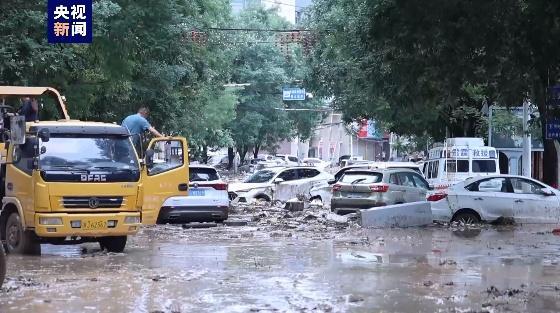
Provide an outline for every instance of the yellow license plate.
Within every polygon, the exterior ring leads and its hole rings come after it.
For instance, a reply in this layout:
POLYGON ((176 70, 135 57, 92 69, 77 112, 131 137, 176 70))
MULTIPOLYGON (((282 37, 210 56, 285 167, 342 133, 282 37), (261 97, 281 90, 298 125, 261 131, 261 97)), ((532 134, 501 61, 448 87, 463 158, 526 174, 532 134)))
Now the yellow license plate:
POLYGON ((107 222, 103 220, 86 220, 82 222, 82 229, 87 230, 92 230, 103 229, 107 228, 107 222))

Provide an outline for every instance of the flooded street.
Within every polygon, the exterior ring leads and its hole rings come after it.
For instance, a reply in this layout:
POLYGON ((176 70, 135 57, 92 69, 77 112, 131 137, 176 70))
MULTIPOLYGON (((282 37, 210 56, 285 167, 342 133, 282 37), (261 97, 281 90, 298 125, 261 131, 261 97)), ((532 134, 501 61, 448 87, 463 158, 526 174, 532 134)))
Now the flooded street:
POLYGON ((352 225, 344 229, 329 227, 323 229, 283 228, 251 224, 247 226, 191 229, 167 225, 148 228, 130 239, 124 254, 113 254, 100 251, 97 244, 70 246, 43 246, 43 255, 39 257, 9 256, 8 277, 0 296, 0 312, 299 312, 554 312, 560 310, 560 237, 553 235, 551 226, 523 227, 518 226, 496 227, 465 231, 436 226, 416 229, 364 230, 352 225))

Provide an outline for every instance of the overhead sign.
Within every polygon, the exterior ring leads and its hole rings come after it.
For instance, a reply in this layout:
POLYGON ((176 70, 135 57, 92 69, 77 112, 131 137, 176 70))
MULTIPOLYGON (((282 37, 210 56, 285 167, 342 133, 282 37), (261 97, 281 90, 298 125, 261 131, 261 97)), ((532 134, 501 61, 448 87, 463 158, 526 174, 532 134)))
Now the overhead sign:
POLYGON ((556 119, 550 119, 547 121, 546 128, 546 139, 559 139, 560 137, 560 120, 556 119))
POLYGON ((306 99, 306 94, 305 89, 301 88, 284 88, 283 91, 283 100, 286 101, 301 101, 306 99))

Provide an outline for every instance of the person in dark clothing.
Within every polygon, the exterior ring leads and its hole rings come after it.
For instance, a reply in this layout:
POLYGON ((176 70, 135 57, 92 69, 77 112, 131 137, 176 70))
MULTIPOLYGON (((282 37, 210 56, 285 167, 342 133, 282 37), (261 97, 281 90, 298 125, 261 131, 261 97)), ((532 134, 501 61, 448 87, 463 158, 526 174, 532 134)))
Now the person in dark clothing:
POLYGON ((24 99, 23 97, 23 105, 20 109, 18 113, 21 115, 25 116, 26 123, 27 122, 32 122, 38 120, 38 103, 36 99, 30 99, 29 97, 25 97, 24 99))

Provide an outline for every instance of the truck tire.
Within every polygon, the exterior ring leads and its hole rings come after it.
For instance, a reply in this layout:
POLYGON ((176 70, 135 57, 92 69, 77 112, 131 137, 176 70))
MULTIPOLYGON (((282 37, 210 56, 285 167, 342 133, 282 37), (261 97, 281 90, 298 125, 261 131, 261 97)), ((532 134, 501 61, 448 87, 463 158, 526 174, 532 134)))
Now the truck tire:
POLYGON ((106 250, 109 252, 119 252, 117 253, 123 252, 126 245, 127 240, 127 236, 114 236, 112 237, 102 237, 99 239, 99 243, 102 250, 106 250))
POLYGON ((0 289, 2 286, 5 278, 6 272, 6 258, 3 247, 0 244, 0 289))
POLYGON ((31 255, 41 255, 41 248, 40 244, 37 240, 33 231, 25 230, 23 228, 19 214, 17 212, 13 212, 8 217, 5 228, 5 236, 6 242, 5 247, 7 253, 31 255))

